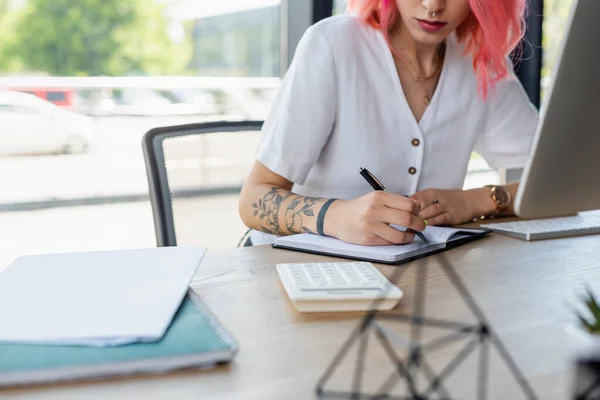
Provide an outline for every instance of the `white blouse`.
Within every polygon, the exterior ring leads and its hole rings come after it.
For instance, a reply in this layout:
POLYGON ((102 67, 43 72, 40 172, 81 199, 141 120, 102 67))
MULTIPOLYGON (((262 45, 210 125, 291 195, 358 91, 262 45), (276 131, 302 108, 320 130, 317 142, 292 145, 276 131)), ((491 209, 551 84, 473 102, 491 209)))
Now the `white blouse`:
MULTIPOLYGON (((480 153, 492 168, 515 168, 523 166, 527 158, 537 121, 538 114, 515 75, 496 84, 485 103, 479 96, 471 58, 452 34, 448 39, 445 58, 437 88, 422 118, 417 122, 405 98, 391 52, 382 33, 360 22, 355 16, 347 14, 326 19, 309 28, 298 45, 296 53, 264 124, 261 141, 257 151, 257 159, 271 170, 294 183, 292 191, 302 196, 349 199, 364 195, 373 190, 359 174, 360 166, 369 169, 384 185, 387 191, 408 195, 427 188, 450 189, 462 188, 472 150, 480 153)), ((251 238, 254 244, 272 243, 274 236, 253 230, 251 238)))

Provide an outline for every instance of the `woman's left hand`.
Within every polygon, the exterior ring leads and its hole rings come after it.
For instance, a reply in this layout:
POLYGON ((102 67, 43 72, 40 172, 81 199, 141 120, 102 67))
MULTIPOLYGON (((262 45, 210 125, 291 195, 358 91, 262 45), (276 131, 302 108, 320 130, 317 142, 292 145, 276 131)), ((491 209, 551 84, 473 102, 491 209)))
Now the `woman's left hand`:
POLYGON ((409 197, 419 203, 420 209, 419 217, 425 220, 428 225, 456 225, 471 221, 475 218, 487 214, 493 205, 488 189, 461 190, 451 190, 427 189, 416 193, 409 197))

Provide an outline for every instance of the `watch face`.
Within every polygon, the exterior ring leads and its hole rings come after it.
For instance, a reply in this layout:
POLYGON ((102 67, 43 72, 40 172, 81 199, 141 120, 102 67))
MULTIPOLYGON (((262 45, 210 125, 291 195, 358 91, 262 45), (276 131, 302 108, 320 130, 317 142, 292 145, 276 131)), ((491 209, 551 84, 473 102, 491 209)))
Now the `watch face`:
POLYGON ((509 204, 510 200, 509 194, 505 189, 500 187, 496 187, 494 193, 496 197, 497 201, 501 206, 505 206, 509 204))

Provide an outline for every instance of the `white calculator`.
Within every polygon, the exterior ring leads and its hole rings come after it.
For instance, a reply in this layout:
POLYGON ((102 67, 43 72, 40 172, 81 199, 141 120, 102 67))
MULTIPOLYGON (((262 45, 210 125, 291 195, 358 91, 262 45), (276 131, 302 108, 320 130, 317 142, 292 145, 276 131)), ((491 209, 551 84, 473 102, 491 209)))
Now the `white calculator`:
POLYGON ((389 281, 374 265, 368 262, 331 262, 329 263, 300 263, 278 264, 276 266, 279 276, 288 295, 297 310, 303 312, 363 311, 370 310, 376 305, 378 310, 388 310, 394 308, 404 293, 389 281), (380 299, 377 303, 373 301, 380 299))

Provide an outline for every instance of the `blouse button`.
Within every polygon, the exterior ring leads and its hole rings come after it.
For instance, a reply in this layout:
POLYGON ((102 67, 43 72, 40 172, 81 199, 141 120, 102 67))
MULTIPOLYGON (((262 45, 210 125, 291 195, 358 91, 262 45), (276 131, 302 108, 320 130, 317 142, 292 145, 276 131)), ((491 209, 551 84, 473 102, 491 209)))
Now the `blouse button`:
POLYGON ((416 139, 413 139, 411 143, 412 143, 412 145, 416 147, 420 145, 420 140, 415 138, 416 139))
POLYGON ((408 171, 409 173, 409 174, 413 175, 416 174, 417 170, 413 167, 410 167, 408 171))

